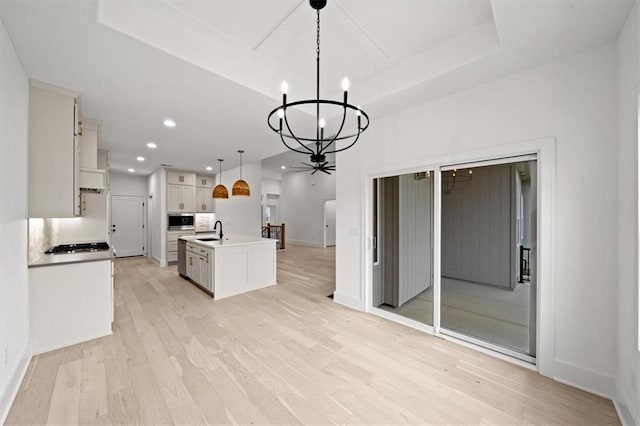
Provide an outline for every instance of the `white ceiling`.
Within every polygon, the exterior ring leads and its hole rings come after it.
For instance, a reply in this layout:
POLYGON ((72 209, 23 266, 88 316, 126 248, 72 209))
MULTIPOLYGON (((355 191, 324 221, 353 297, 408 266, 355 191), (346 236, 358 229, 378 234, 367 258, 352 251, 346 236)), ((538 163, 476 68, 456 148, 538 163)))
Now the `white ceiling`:
MULTIPOLYGON (((181 168, 202 170, 209 165, 217 170, 215 158, 225 158, 225 170, 238 165, 237 149, 246 149, 245 162, 263 159, 285 151, 281 143, 266 125, 266 114, 280 102, 279 83, 285 78, 290 84, 290 100, 311 96, 315 81, 315 13, 304 0, 201 1, 105 1, 89 2, 1 1, 0 14, 29 77, 82 92, 83 114, 103 121, 101 147, 110 150, 112 167, 121 171, 131 167, 144 175, 165 162, 181 168), (167 130, 161 123, 168 116, 177 122, 177 128, 167 130), (158 149, 151 151, 145 146, 149 140, 158 143, 158 149), (135 162, 138 155, 147 157, 144 163, 135 162)), ((361 106, 371 115, 373 133, 377 117, 616 39, 634 0, 570 1, 505 0, 501 1, 470 0, 466 1, 330 0, 321 15, 322 96, 338 97, 341 78, 346 75, 351 79, 350 101, 361 106)), ((294 121, 302 122, 302 128, 312 128, 314 120, 303 111, 292 111, 294 121)), ((366 144, 366 133, 359 143, 366 144)))

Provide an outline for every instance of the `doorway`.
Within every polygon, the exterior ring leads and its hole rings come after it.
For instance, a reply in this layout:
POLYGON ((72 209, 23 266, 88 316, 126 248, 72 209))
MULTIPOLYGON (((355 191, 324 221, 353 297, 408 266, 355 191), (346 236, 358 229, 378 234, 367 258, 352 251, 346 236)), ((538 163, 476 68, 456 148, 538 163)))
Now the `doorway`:
POLYGON ((374 312, 420 329, 466 341, 532 363, 536 363, 537 331, 537 234, 538 178, 536 154, 479 162, 442 165, 418 172, 373 178, 370 218, 371 252, 370 262, 371 307, 374 312))
POLYGON ((324 204, 324 247, 328 247, 335 246, 336 236, 336 200, 327 200, 324 204))
POLYGON ((144 240, 144 235, 145 231, 144 226, 144 197, 140 196, 133 196, 111 195, 111 238, 112 246, 115 248, 117 257, 140 256, 144 254, 145 247, 144 240))

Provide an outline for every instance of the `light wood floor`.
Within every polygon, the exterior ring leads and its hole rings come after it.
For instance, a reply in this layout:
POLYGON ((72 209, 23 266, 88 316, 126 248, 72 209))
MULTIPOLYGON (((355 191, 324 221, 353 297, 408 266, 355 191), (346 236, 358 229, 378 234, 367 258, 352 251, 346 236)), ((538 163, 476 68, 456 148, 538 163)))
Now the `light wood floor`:
POLYGON ((278 424, 317 423, 441 423, 470 424, 491 423, 620 424, 611 402, 555 382, 530 371, 388 321, 339 306, 326 297, 334 288, 334 250, 293 246, 278 254, 278 286, 214 302, 204 293, 177 276, 175 267, 160 268, 144 258, 117 261, 116 318, 113 335, 34 357, 6 424, 146 424, 263 423, 278 424))

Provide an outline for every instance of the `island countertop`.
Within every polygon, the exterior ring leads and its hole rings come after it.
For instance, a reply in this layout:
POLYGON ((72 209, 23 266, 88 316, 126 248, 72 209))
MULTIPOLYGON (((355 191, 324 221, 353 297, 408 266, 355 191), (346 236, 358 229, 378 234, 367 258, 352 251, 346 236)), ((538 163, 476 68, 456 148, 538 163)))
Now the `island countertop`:
POLYGON ((179 237, 179 240, 184 240, 190 243, 198 245, 203 247, 217 249, 222 248, 226 248, 244 245, 263 244, 274 243, 278 240, 272 239, 242 235, 234 235, 224 236, 223 240, 209 241, 199 241, 199 239, 208 238, 218 238, 218 234, 212 233, 206 233, 208 234, 188 235, 179 237))

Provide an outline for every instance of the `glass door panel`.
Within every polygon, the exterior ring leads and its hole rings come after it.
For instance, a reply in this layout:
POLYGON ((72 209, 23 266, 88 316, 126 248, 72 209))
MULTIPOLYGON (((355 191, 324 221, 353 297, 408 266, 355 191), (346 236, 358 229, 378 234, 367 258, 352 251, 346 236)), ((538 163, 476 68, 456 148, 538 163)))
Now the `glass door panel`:
POLYGON ((373 234, 374 238, 373 261, 373 306, 428 325, 433 325, 433 176, 430 171, 373 179, 373 234))
POLYGON ((447 330, 535 358, 536 339, 536 279, 535 274, 536 246, 537 162, 533 160, 441 171, 441 331, 446 334, 447 330))

